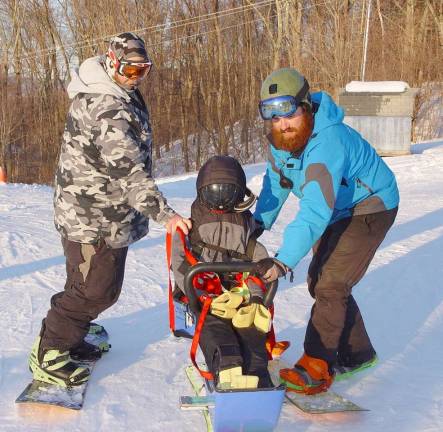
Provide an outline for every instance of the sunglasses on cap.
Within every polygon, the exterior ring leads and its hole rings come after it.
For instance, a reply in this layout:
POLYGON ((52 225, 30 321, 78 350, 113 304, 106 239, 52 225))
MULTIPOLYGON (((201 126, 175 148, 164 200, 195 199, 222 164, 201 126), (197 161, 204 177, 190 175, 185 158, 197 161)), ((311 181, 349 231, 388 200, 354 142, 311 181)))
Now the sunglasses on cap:
POLYGON ((152 62, 133 62, 125 60, 120 60, 117 68, 116 69, 119 74, 128 78, 142 78, 148 75, 152 67, 152 62))
POLYGON ((287 95, 260 101, 259 105, 259 109, 262 119, 267 120, 271 120, 275 117, 289 117, 295 114, 301 103, 293 96, 287 95))

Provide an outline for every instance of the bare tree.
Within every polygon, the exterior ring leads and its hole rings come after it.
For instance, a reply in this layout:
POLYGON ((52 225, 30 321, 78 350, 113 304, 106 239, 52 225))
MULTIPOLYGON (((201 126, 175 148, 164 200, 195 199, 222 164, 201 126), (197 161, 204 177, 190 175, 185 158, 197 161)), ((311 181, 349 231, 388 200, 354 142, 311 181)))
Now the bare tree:
MULTIPOLYGON (((7 166, 12 181, 51 183, 69 101, 65 91, 70 69, 77 66, 87 57, 104 54, 110 36, 126 31, 137 31, 144 39, 156 67, 141 88, 150 106, 156 158, 171 150, 173 141, 178 163, 186 170, 197 169, 211 154, 233 154, 243 162, 255 161, 264 144, 257 108, 261 82, 270 71, 282 66, 294 66, 307 76, 313 90, 321 88, 332 93, 352 79, 358 79, 363 49, 363 33, 367 0, 259 0, 182 0, 126 0, 3 0, 0 4, 0 98, 0 164, 7 166)), ((423 87, 416 109, 428 106, 442 82, 441 49, 443 42, 443 3, 439 0, 374 0, 370 24, 366 76, 368 80, 405 80, 413 87, 423 87)), ((429 124, 420 132, 423 138, 430 137, 437 129, 429 124)), ((435 123, 439 121, 437 116, 428 120, 435 123)))

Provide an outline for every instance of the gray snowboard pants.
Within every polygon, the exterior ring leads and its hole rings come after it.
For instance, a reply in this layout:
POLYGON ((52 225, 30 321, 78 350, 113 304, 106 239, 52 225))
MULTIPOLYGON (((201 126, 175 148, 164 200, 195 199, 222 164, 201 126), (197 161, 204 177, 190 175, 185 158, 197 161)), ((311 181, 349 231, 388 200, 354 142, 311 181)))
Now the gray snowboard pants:
POLYGON ((375 352, 368 335, 358 306, 352 295, 352 289, 364 276, 375 253, 395 220, 398 208, 390 210, 372 214, 354 216, 343 219, 329 226, 313 248, 313 257, 308 272, 308 288, 311 295, 315 300, 306 332, 304 347, 306 354, 327 361, 331 368, 337 362, 350 367, 371 359, 375 352))
POLYGON ((51 299, 51 307, 43 323, 41 335, 42 339, 40 349, 45 350, 50 348, 62 350, 68 350, 81 343, 88 330, 90 322, 95 319, 98 315, 116 302, 120 294, 123 282, 126 257, 128 248, 110 249, 103 240, 96 244, 84 244, 70 241, 62 237, 62 243, 66 260, 66 271, 67 277, 64 291, 56 294, 51 299))

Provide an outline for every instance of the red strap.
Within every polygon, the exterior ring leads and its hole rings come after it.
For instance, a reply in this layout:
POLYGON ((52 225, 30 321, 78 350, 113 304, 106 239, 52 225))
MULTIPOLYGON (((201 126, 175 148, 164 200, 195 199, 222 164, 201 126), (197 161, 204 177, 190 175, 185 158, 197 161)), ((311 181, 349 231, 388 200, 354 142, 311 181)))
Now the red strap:
POLYGON ((273 358, 272 352, 276 344, 276 340, 274 328, 272 323, 271 328, 267 335, 266 346, 269 360, 272 360, 273 358))
POLYGON ((208 371, 204 371, 199 368, 196 359, 196 354, 199 344, 200 335, 208 312, 212 301, 212 298, 208 296, 204 296, 204 300, 201 313, 197 324, 192 342, 190 353, 190 356, 193 364, 203 378, 210 380, 213 380, 213 375, 208 371))
POLYGON ((185 256, 190 265, 192 266, 198 263, 198 260, 196 259, 188 248, 186 244, 185 235, 182 230, 178 228, 176 232, 179 236, 182 243, 185 256))
MULTIPOLYGON (((172 245, 172 234, 168 232, 166 235, 166 252, 168 272, 168 296, 169 318, 169 326, 171 331, 175 331, 175 313, 173 300, 173 293, 171 277, 171 267, 172 245)), ((194 265, 198 262, 187 247, 186 245, 185 236, 182 230, 178 228, 176 231, 180 238, 182 243, 186 258, 190 264, 190 265, 194 265)))
POLYGON ((173 301, 173 294, 171 278, 171 260, 172 242, 172 238, 171 233, 168 232, 166 235, 166 254, 167 258, 168 276, 168 296, 169 318, 169 322, 170 330, 174 332, 175 326, 175 313, 173 301))

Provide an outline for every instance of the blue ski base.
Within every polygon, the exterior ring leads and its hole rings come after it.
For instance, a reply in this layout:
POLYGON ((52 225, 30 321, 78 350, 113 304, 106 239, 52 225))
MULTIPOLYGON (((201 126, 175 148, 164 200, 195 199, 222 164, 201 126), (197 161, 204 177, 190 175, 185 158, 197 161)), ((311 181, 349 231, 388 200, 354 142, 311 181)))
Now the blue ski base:
MULTIPOLYGON (((197 395, 202 397, 201 392, 206 391, 208 403, 202 410, 206 410, 206 415, 212 414, 212 422, 211 427, 208 426, 208 431, 213 430, 216 432, 226 431, 265 432, 272 432, 277 426, 285 394, 285 386, 281 385, 277 387, 248 390, 221 390, 214 388, 212 382, 203 381, 192 366, 187 366, 186 372, 197 395), (200 384, 195 382, 200 380, 200 384)), ((181 398, 183 409, 192 408, 186 405, 186 399, 181 398)), ((208 423, 208 417, 205 421, 208 423)))

